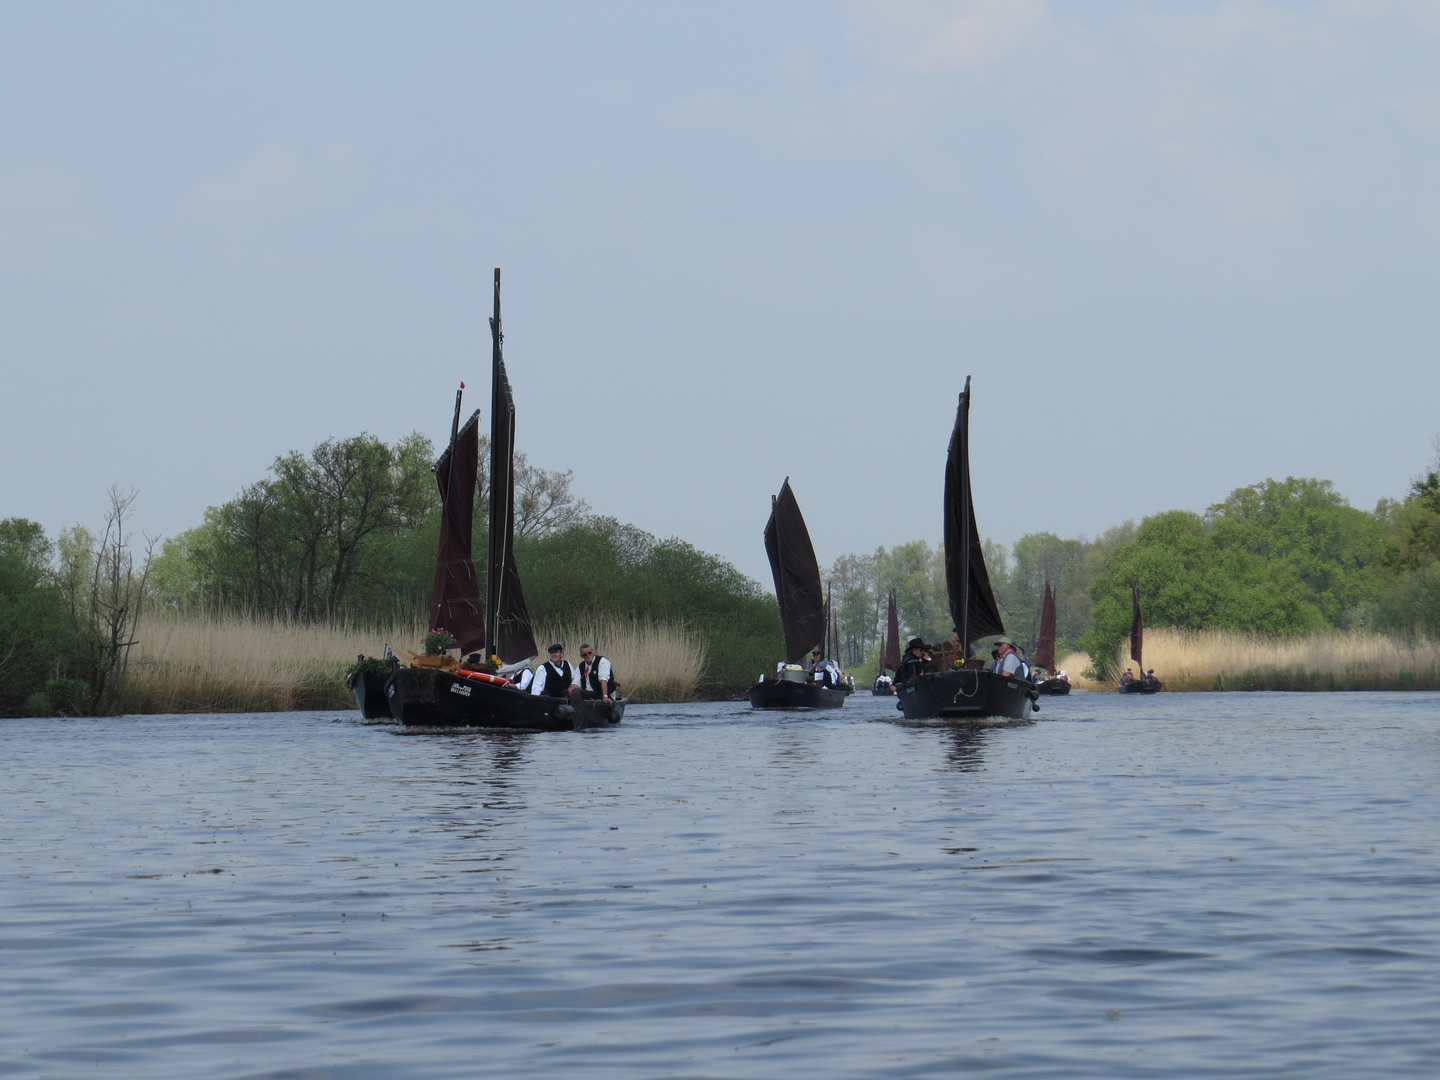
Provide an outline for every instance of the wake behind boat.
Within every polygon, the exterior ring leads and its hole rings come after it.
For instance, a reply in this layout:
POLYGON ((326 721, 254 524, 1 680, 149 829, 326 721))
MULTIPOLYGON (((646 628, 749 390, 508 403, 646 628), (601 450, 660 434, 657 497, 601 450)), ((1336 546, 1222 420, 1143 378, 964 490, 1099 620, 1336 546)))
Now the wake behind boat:
POLYGON ((841 690, 837 670, 808 671, 802 661, 829 638, 827 612, 816 559, 810 537, 787 477, 778 496, 772 497, 772 511, 763 536, 772 570, 785 640, 786 658, 773 675, 762 675, 747 693, 752 707, 762 709, 806 709, 842 707, 849 690, 841 690))
POLYGON ((605 726, 623 719, 625 698, 610 703, 569 693, 562 695, 533 694, 514 685, 506 673, 519 671, 535 659, 538 653, 514 555, 514 400, 503 358, 503 332, 500 315, 500 269, 495 269, 492 350, 490 490, 486 594, 482 603, 472 555, 473 502, 478 472, 478 409, 461 429, 459 424, 461 395, 457 394, 450 446, 437 462, 435 473, 442 497, 442 527, 435 572, 430 622, 432 637, 446 633, 463 654, 488 646, 489 659, 458 660, 448 655, 414 657, 391 675, 385 686, 392 716, 404 725, 426 727, 487 727, 538 730, 570 730, 605 726))
POLYGON ((974 514, 968 460, 968 422, 970 399, 970 377, 961 393, 948 453, 944 497, 944 547, 948 602, 955 630, 955 642, 937 649, 938 657, 925 665, 940 668, 911 675, 898 687, 898 707, 908 719, 983 720, 993 718, 1019 720, 1038 707, 1036 693, 1027 678, 984 669, 983 661, 969 656, 973 641, 1006 633, 989 580, 974 514))

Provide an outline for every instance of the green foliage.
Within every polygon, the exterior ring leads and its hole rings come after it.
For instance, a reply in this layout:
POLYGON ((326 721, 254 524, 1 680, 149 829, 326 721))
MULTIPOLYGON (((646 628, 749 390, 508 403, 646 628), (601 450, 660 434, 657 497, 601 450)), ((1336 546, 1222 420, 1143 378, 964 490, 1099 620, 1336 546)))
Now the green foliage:
POLYGON ((38 523, 18 518, 0 520, 0 716, 34 715, 27 707, 27 699, 41 690, 46 680, 71 666, 73 652, 69 616, 63 593, 50 570, 55 549, 38 523))
POLYGON ((1052 532, 1023 535, 1014 546, 1014 563, 997 595, 1003 608, 1007 630, 1032 655, 1038 639, 1045 584, 1049 582, 1055 594, 1057 623, 1057 655, 1073 647, 1088 626, 1090 611, 1086 565, 1087 542, 1080 539, 1063 539, 1052 532))
POLYGON ((452 635, 442 629, 425 635, 423 643, 425 655, 438 656, 457 647, 455 640, 452 635))
POLYGON ((384 680, 392 673, 392 665, 389 660, 366 656, 358 658, 356 662, 350 665, 346 670, 344 681, 347 687, 353 687, 356 679, 362 675, 375 680, 384 680))
POLYGON ((1384 524, 1377 516, 1349 506, 1330 481, 1289 477, 1282 481, 1270 479, 1235 491, 1223 502, 1209 508, 1208 514, 1218 549, 1239 549, 1288 568, 1307 590, 1308 598, 1329 625, 1340 626, 1346 621, 1347 614, 1374 595, 1384 539, 1384 524))
POLYGON ((233 501, 207 511, 204 524, 167 543, 158 562, 164 600, 183 607, 200 601, 221 610, 284 614, 305 620, 352 614, 352 599, 383 577, 386 560, 374 555, 387 553, 386 539, 418 530, 439 504, 430 466, 431 445, 417 433, 389 446, 368 433, 342 440, 326 439, 306 455, 294 451, 275 460, 269 477, 246 487, 233 501))
POLYGON ((1226 629, 1274 634, 1294 634, 1324 627, 1326 623, 1315 595, 1288 560, 1262 556, 1235 542, 1233 534, 1215 528, 1200 516, 1186 511, 1171 511, 1144 519, 1133 541, 1114 550, 1091 585, 1092 625, 1080 643, 1106 678, 1117 646, 1129 633, 1131 621, 1131 583, 1138 585, 1145 625, 1194 629, 1226 629))
POLYGON ((91 684, 81 679, 54 678, 46 681, 42 689, 31 695, 25 701, 25 715, 35 717, 84 716, 92 696, 91 684))
POLYGON ((591 517, 564 529, 516 542, 516 557, 532 619, 538 624, 557 624, 587 613, 652 618, 704 633, 709 661, 702 681, 711 693, 747 687, 760 672, 769 670, 784 648, 776 601, 729 563, 675 538, 660 540, 641 530, 606 517, 591 517))
POLYGON ((1383 550, 1383 564, 1392 576, 1368 613, 1374 628, 1408 638, 1420 636, 1440 641, 1440 460, 1435 464, 1413 482, 1408 496, 1401 504, 1381 506, 1386 513, 1389 531, 1383 550))

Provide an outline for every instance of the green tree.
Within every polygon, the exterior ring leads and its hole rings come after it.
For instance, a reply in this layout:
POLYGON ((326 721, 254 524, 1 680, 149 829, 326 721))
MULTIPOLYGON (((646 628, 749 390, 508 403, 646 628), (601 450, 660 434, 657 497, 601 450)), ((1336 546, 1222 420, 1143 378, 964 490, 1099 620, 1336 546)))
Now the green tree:
POLYGON ((1218 542, 1213 529, 1203 517, 1187 511, 1171 511, 1145 518, 1131 542, 1110 551, 1104 568, 1091 582, 1092 625, 1080 642, 1104 677, 1112 676, 1115 649, 1129 633, 1131 620, 1130 584, 1138 587, 1146 626, 1194 629, 1226 629, 1276 634, 1301 633, 1327 625, 1312 593, 1289 563, 1264 558, 1236 544, 1218 542))
POLYGON ((1050 584, 1055 594, 1057 625, 1057 654, 1073 647, 1088 626, 1090 609, 1085 561, 1086 542, 1078 539, 1063 539, 1052 532, 1023 535, 1014 545, 1014 568, 1009 577, 1006 608, 1006 624, 1010 632, 1032 653, 1038 640, 1045 585, 1050 584))
POLYGON ((47 682, 70 668, 72 640, 64 597, 53 576, 51 566, 56 551, 39 524, 19 517, 0 520, 0 716, 23 716, 25 701, 47 682))
POLYGON ((1224 502, 1211 506, 1207 513, 1217 549, 1237 548, 1271 562, 1283 563, 1308 590, 1310 599, 1331 626, 1345 625, 1351 612, 1375 596, 1385 525, 1376 515, 1351 507, 1328 480, 1288 477, 1282 481, 1271 479, 1233 491, 1224 502))

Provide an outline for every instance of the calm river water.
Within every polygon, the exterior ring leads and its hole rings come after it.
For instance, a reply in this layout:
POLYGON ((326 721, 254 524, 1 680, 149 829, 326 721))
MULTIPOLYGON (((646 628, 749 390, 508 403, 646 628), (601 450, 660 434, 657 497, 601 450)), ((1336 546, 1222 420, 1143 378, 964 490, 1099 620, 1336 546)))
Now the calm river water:
POLYGON ((989 730, 902 725, 890 701, 857 696, 837 715, 756 714, 741 704, 635 707, 614 730, 556 735, 413 735, 332 713, 0 722, 0 1077, 194 1078, 731 1077, 1433 1077, 1440 1074, 1440 695, 1429 694, 1235 694, 1126 698, 1088 693, 1046 702, 1039 723, 989 730))

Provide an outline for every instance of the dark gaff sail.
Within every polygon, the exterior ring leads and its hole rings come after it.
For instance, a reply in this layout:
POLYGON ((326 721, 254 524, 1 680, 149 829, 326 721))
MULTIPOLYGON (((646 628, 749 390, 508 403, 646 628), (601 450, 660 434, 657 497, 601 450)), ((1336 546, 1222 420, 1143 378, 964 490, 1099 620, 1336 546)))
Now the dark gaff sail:
MULTIPOLYGON (((480 648, 485 642, 484 609, 472 555, 473 508, 478 466, 478 415, 478 409, 460 429, 452 428, 452 442, 435 465, 435 474, 442 501, 442 520, 432 593, 429 630, 447 630, 464 652, 480 648)), ((460 398, 457 392, 456 417, 458 422, 460 398)))
POLYGON ((898 615, 894 590, 890 590, 888 600, 887 628, 885 645, 880 664, 883 670, 899 671, 901 662, 898 615))
POLYGON ((817 561, 807 529, 787 477, 778 496, 772 500, 772 511, 764 533, 765 546, 772 570, 785 638, 787 663, 798 663, 820 644, 826 635, 825 606, 817 561))
POLYGON ((1143 675, 1143 662, 1142 658, 1143 644, 1143 626, 1138 595, 1138 587, 1132 582, 1132 625, 1130 639, 1130 657, 1140 669, 1143 675))
POLYGON ((538 652, 514 556, 514 493, 513 474, 515 409, 513 395, 503 360, 503 332, 500 303, 500 269, 496 268, 494 278, 494 313, 491 320, 492 338, 491 458, 486 623, 492 653, 507 664, 534 657, 538 652))
POLYGON ((968 422, 970 399, 970 380, 969 376, 961 394, 947 460, 944 509, 944 541, 947 590, 953 625, 965 647, 979 638, 1006 633, 990 584, 975 520, 971 490, 968 445, 968 422))
POLYGON ((1056 639, 1056 612, 1054 595, 1048 580, 1045 584, 1045 590, 1040 623, 1039 637, 1034 656, 1034 665, 1049 671, 1054 671, 1054 655, 1056 639))

